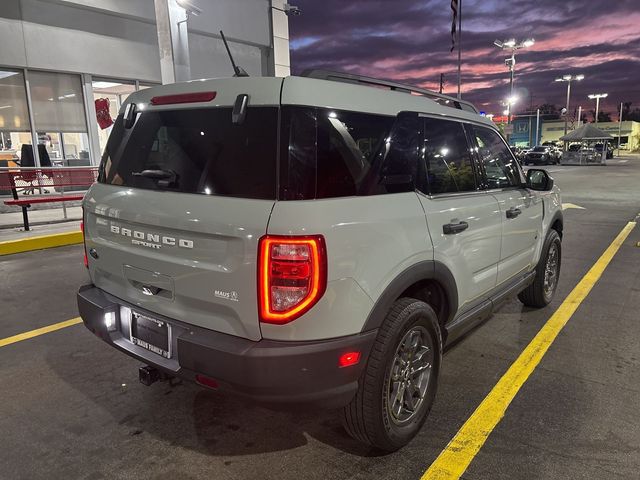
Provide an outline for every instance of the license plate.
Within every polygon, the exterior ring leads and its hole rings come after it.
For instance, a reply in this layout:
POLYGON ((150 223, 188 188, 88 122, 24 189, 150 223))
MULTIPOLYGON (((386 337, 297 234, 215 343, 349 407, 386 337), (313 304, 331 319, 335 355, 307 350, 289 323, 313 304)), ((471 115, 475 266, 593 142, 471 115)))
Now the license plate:
POLYGON ((131 326, 131 342, 139 346, 166 358, 170 358, 170 325, 163 321, 155 319, 133 312, 132 311, 131 326))

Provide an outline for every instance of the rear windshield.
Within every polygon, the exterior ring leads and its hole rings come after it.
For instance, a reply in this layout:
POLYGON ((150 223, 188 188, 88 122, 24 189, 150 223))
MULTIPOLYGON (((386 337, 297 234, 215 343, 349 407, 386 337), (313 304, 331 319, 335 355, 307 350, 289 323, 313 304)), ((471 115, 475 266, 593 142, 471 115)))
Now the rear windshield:
POLYGON ((277 107, 249 107, 244 122, 240 125, 232 124, 232 108, 190 109, 142 112, 131 129, 124 129, 122 115, 117 118, 102 159, 99 182, 128 187, 189 193, 261 199, 276 199, 277 130, 278 112, 277 107))
POLYGON ((549 147, 536 147, 532 150, 535 152, 546 152, 548 148, 549 147))

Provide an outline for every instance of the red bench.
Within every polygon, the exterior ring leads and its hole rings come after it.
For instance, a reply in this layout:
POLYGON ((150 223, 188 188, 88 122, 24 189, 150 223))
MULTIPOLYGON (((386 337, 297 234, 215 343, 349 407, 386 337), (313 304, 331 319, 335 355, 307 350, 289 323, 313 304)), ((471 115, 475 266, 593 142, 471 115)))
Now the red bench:
POLYGON ((98 167, 49 167, 45 168, 0 168, 0 191, 11 192, 12 198, 4 201, 5 205, 22 207, 24 230, 29 231, 28 208, 33 204, 38 204, 59 202, 78 201, 83 199, 85 193, 80 190, 85 190, 97 180, 98 167))

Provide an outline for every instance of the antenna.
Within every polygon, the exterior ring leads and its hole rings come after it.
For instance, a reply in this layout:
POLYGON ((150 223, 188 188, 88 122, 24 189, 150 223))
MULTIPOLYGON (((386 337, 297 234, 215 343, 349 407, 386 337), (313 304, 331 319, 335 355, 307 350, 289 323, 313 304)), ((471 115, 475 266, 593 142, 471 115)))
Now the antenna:
POLYGON ((222 30, 220 30, 220 34, 225 46, 233 68, 235 77, 249 77, 248 73, 241 67, 237 66, 230 51, 227 41, 222 30))

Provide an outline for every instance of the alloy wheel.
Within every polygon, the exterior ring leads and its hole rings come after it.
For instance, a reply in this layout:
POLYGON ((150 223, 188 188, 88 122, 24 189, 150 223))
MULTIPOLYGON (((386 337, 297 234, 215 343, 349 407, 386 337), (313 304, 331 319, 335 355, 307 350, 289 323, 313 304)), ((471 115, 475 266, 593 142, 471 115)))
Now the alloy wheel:
POLYGON ((559 252, 557 244, 552 242, 547 255, 547 260, 545 265, 545 269, 543 289, 545 297, 548 299, 552 296, 556 287, 558 278, 559 252))
POLYGON ((385 390, 387 398, 386 403, 389 415, 393 422, 398 425, 406 424, 414 418, 423 404, 429 383, 434 361, 434 349, 431 336, 423 326, 415 326, 407 331, 400 342, 393 358, 385 390))

